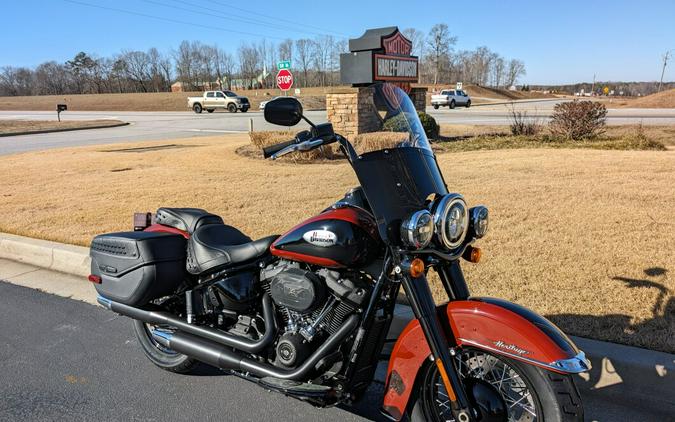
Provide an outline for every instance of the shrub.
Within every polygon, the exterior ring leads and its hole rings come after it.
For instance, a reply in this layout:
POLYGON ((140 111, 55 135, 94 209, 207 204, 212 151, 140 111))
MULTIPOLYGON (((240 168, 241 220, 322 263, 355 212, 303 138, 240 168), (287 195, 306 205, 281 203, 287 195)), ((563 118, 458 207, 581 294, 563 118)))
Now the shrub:
POLYGON ((527 112, 525 111, 516 111, 512 105, 510 130, 512 135, 521 135, 532 136, 538 134, 541 130, 541 123, 537 119, 528 117, 527 112))
MULTIPOLYGON (((426 113, 417 111, 418 115, 427 138, 432 139, 437 139, 439 132, 439 127, 434 118, 426 113)), ((399 114, 385 121, 382 128, 383 131, 398 132, 407 132, 409 129, 404 113, 399 113, 399 114)))
POLYGON ((551 132, 555 135, 574 140, 579 140, 597 137, 604 132, 603 128, 606 123, 606 119, 607 109, 603 104, 587 100, 580 101, 575 100, 571 102, 560 103, 555 106, 549 126, 551 132))
POLYGON ((439 134, 439 126, 434 118, 430 115, 424 112, 417 112, 427 137, 432 140, 437 139, 439 134))

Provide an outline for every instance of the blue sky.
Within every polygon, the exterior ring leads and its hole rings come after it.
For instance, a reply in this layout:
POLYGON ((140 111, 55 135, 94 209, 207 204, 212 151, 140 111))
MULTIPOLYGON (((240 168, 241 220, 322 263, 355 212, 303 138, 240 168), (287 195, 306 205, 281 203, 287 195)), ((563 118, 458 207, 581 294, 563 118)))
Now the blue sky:
MULTIPOLYGON (((435 23, 445 22, 458 40, 456 49, 470 49, 484 45, 506 57, 520 58, 526 63, 527 75, 522 82, 534 84, 591 81, 595 72, 599 80, 659 80, 661 69, 661 56, 666 50, 675 49, 675 1, 571 1, 557 2, 531 1, 407 1, 393 0, 386 2, 344 0, 338 1, 304 0, 251 1, 211 0, 70 0, 4 1, 0 13, 0 65, 33 66, 47 60, 65 61, 80 51, 106 56, 127 49, 146 49, 154 46, 164 51, 175 47, 184 39, 215 43, 234 53, 240 42, 267 38, 275 42, 283 38, 313 37, 317 32, 356 38, 367 28, 396 25, 400 28, 415 27, 426 32, 435 23), (205 28, 109 10, 87 7, 83 3, 118 9, 211 27, 205 28), (267 22, 265 26, 202 15, 191 11, 228 15, 233 18, 267 22)), ((675 58, 667 70, 664 80, 675 81, 675 58)))

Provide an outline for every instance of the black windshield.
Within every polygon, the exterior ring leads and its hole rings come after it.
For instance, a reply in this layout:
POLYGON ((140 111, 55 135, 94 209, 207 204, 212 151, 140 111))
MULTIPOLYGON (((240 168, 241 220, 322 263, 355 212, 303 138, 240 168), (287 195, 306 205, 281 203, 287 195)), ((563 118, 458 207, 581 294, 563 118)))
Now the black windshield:
POLYGON ((363 146, 379 145, 381 148, 362 153, 352 164, 377 221, 380 234, 385 241, 396 244, 400 238, 398 231, 401 221, 413 213, 425 207, 426 200, 433 194, 447 194, 447 188, 412 102, 407 94, 401 89, 390 84, 378 84, 369 88, 365 97, 370 111, 368 130, 362 131, 356 138, 356 147, 363 152, 363 146))

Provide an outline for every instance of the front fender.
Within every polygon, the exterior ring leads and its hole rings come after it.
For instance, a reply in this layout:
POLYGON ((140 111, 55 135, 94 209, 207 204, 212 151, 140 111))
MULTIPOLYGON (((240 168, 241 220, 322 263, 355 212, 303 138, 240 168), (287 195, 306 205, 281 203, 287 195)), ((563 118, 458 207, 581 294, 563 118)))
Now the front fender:
MULTIPOLYGON (((590 364, 574 344, 561 330, 548 320, 526 308, 501 299, 487 298, 473 298, 469 300, 450 302, 437 308, 439 318, 444 319, 449 323, 458 346, 472 347, 498 354, 560 373, 578 373, 590 370, 590 364)), ((418 321, 414 318, 402 332, 393 348, 388 368, 383 405, 383 411, 396 420, 401 419, 408 403, 419 369, 430 356, 430 350, 418 321)))

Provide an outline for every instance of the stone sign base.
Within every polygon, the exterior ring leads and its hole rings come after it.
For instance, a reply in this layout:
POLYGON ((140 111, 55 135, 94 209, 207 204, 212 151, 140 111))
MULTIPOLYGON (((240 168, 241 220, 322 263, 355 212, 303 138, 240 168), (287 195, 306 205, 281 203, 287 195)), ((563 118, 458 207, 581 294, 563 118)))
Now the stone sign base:
MULTIPOLYGON (((373 100, 369 97, 370 91, 366 88, 343 88, 333 90, 326 95, 326 100, 327 118, 331 122, 336 133, 338 133, 350 139, 361 133, 366 133, 378 130, 380 124, 379 120, 370 109, 373 100)), ((411 88, 410 96, 415 106, 418 111, 424 111, 426 107, 426 98, 427 88, 421 87, 411 88)))

